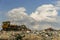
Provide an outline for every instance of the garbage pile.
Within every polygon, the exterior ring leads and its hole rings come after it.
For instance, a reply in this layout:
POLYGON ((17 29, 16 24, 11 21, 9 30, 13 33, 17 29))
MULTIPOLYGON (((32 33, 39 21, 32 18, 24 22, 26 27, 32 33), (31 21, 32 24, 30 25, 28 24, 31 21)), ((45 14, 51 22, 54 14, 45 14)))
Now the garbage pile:
POLYGON ((0 40, 60 40, 60 30, 54 30, 46 29, 46 30, 34 31, 0 31, 0 40))
POLYGON ((36 30, 31 30, 24 25, 19 26, 17 25, 11 25, 9 21, 5 21, 7 22, 3 22, 2 28, 3 28, 0 32, 0 40, 60 40, 60 30, 57 30, 50 28, 38 31, 36 30))

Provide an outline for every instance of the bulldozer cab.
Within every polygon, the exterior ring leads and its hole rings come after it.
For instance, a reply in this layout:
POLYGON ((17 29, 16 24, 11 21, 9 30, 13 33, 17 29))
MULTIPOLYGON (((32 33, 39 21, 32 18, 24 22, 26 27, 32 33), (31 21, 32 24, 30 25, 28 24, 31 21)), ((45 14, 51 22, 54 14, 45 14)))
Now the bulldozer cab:
POLYGON ((2 23, 2 25, 3 23, 2 28, 5 28, 9 27, 10 23, 10 21, 6 21, 2 23))

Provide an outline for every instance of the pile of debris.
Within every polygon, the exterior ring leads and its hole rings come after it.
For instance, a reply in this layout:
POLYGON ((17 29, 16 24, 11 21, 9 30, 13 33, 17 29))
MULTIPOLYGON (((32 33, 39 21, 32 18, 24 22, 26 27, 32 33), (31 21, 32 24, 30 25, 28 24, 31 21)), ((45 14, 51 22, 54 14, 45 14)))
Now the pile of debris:
POLYGON ((60 30, 57 30, 50 28, 38 31, 34 30, 34 31, 29 29, 24 25, 19 26, 17 25, 11 25, 9 21, 5 22, 3 22, 2 28, 3 28, 0 32, 0 40, 60 40, 60 30))

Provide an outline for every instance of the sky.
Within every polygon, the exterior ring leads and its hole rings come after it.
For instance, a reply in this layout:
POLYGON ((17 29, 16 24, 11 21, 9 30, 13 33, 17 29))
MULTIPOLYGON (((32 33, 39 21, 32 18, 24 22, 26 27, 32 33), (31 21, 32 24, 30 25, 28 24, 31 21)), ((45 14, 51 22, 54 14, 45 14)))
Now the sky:
POLYGON ((60 0, 0 0, 0 24, 4 21, 8 20, 12 22, 12 24, 18 24, 16 25, 20 24, 24 24, 28 26, 29 28, 34 29, 42 29, 52 27, 58 29, 60 28, 59 25, 60 27, 60 20, 59 22, 60 18, 60 0))

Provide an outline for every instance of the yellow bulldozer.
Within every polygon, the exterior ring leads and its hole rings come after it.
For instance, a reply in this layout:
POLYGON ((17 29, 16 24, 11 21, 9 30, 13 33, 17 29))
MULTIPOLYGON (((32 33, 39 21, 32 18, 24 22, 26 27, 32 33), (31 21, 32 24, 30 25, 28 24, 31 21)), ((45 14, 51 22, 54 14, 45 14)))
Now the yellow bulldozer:
POLYGON ((23 31, 27 30, 32 31, 29 29, 24 25, 19 25, 21 26, 16 25, 12 25, 11 26, 10 21, 6 21, 1 24, 3 24, 2 27, 3 29, 1 30, 6 30, 7 31, 12 30, 16 31, 14 30, 25 30, 23 31))

